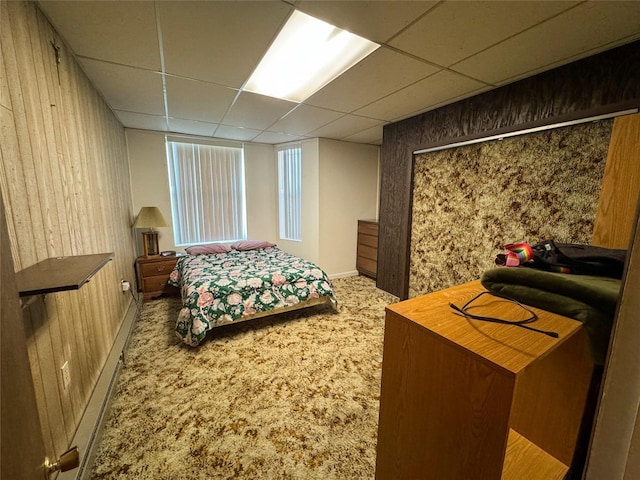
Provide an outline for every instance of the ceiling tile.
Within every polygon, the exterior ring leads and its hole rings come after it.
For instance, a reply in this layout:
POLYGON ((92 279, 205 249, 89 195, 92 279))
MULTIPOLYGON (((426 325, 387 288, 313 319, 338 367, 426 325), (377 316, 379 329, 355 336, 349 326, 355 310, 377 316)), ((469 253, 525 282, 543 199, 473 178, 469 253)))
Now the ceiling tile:
POLYGON ((305 138, 301 136, 289 135, 279 133, 265 131, 253 139, 254 142, 262 143, 275 144, 299 141, 305 138))
POLYGON ((309 133, 308 136, 313 137, 318 137, 340 139, 344 138, 370 128, 377 125, 380 125, 384 122, 374 119, 355 115, 345 115, 339 119, 309 133))
POLYGON ((383 125, 379 125, 374 127, 346 137, 342 140, 358 143, 365 143, 375 145, 381 145, 383 137, 383 125))
POLYGON ((242 92, 223 120, 224 125, 238 126, 257 129, 266 129, 277 121, 298 105, 296 103, 247 92, 242 92))
POLYGON ((425 111, 434 106, 464 96, 468 96, 477 91, 488 87, 481 83, 463 76, 447 71, 442 71, 429 77, 357 111, 356 113, 390 121, 400 118, 414 111, 425 111))
POLYGON ((270 131, 278 132, 297 135, 303 135, 324 125, 336 120, 344 115, 343 113, 323 109, 307 105, 301 104, 269 128, 270 131))
POLYGON ((409 53, 443 66, 448 66, 482 50, 537 23, 553 16, 577 3, 576 1, 447 1, 440 4, 405 31, 392 40, 389 44, 409 53))
POLYGON ((597 53, 605 48, 613 48, 617 42, 621 44, 640 37, 640 2, 635 1, 625 2, 588 2, 534 28, 453 66, 453 69, 497 85, 513 81, 518 78, 531 75, 585 56, 597 53), (589 25, 589 28, 572 28, 576 25, 589 25))
POLYGON ((85 56, 122 64, 160 71, 160 60, 154 2, 126 1, 119 2, 41 1, 38 5, 63 34, 64 38, 78 56, 85 56))
POLYGON ((172 118, 169 118, 169 131, 179 133, 207 136, 212 136, 218 125, 216 124, 196 121, 172 118))
POLYGON ((215 137, 219 138, 242 141, 252 141, 255 137, 261 133, 261 130, 252 129, 240 127, 236 127, 225 125, 220 125, 217 129, 214 134, 215 137))
POLYGON ((161 115, 165 114, 164 99, 161 73, 87 59, 79 59, 80 63, 99 91, 107 98, 110 105, 113 109, 156 115, 161 115))
POLYGON ((404 87, 438 71, 438 68, 397 52, 382 47, 373 53, 309 98, 303 103, 349 113, 370 103, 381 97, 388 95, 404 87))
POLYGON ((283 2, 267 1, 228 2, 222 1, 205 2, 158 2, 162 32, 166 72, 175 75, 203 80, 225 86, 238 88, 243 85, 263 55, 292 8, 283 2))
POLYGON ((378 43, 386 42, 397 33, 409 25, 417 17, 423 14, 439 2, 436 1, 342 1, 301 1, 295 6, 299 10, 333 25, 369 39, 378 43))
POLYGON ((117 117, 124 127, 149 130, 168 131, 167 123, 164 116, 149 115, 116 110, 114 112, 117 117))
POLYGON ((237 90, 200 81, 169 76, 165 77, 167 93, 167 101, 169 116, 197 120, 212 123, 219 123, 237 94, 237 90))
POLYGON ((216 136, 241 141, 284 142, 297 137, 314 135, 365 143, 380 142, 382 123, 403 119, 488 90, 492 88, 640 38, 640 1, 488 1, 429 0, 425 1, 268 0, 262 1, 36 1, 82 64, 84 71, 126 127, 166 131, 170 128, 185 133, 216 136), (294 8, 382 44, 381 48, 301 104, 238 92, 294 8), (163 44, 165 72, 161 72, 160 38, 163 44))

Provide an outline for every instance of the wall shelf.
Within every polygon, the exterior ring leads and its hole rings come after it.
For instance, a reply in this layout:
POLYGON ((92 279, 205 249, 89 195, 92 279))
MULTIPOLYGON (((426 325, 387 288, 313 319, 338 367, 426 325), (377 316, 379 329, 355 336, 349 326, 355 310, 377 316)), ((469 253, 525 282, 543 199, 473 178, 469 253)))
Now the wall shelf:
POLYGON ((51 293, 60 291, 77 290, 90 280, 92 276, 96 273, 108 262, 113 258, 113 252, 107 253, 58 257, 49 258, 16 273, 16 278, 20 297, 51 293))

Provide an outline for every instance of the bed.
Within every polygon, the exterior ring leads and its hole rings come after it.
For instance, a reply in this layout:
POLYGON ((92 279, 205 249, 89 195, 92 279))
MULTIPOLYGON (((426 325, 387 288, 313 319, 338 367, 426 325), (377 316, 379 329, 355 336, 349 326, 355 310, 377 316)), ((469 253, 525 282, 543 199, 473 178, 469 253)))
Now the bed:
POLYGON ((195 346, 200 344, 209 330, 218 326, 244 321, 287 311, 323 304, 328 304, 337 310, 337 301, 327 275, 315 264, 287 253, 274 246, 263 248, 252 248, 248 250, 231 249, 222 253, 189 254, 178 259, 175 269, 171 272, 169 283, 181 289, 182 305, 175 327, 176 335, 188 345, 195 346))

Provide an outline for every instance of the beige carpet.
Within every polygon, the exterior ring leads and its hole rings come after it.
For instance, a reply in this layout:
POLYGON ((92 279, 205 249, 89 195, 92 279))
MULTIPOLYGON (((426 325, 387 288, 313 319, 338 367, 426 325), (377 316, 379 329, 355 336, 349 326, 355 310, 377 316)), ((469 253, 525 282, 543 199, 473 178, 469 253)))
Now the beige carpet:
POLYGON ((384 307, 395 298, 376 289, 373 281, 363 277, 350 277, 332 282, 341 308, 337 315, 323 305, 308 313, 295 312, 216 329, 208 334, 208 340, 195 349, 184 345, 174 336, 173 328, 179 307, 179 299, 163 299, 145 304, 133 333, 92 469, 91 479, 213 479, 217 478, 284 479, 365 479, 374 477, 384 318, 384 307))

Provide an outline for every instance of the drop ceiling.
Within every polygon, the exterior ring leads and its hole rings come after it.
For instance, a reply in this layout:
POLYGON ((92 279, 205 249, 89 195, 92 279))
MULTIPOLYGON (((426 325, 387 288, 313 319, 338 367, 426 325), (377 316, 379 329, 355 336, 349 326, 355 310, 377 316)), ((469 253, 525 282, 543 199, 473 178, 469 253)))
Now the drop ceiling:
POLYGON ((318 137, 380 145, 384 125, 466 98, 567 63, 640 39, 640 1, 262 1, 39 1, 39 5, 76 56, 83 69, 125 127, 271 144, 318 137), (294 8, 379 43, 382 47, 300 104, 243 91, 243 86, 294 8))

